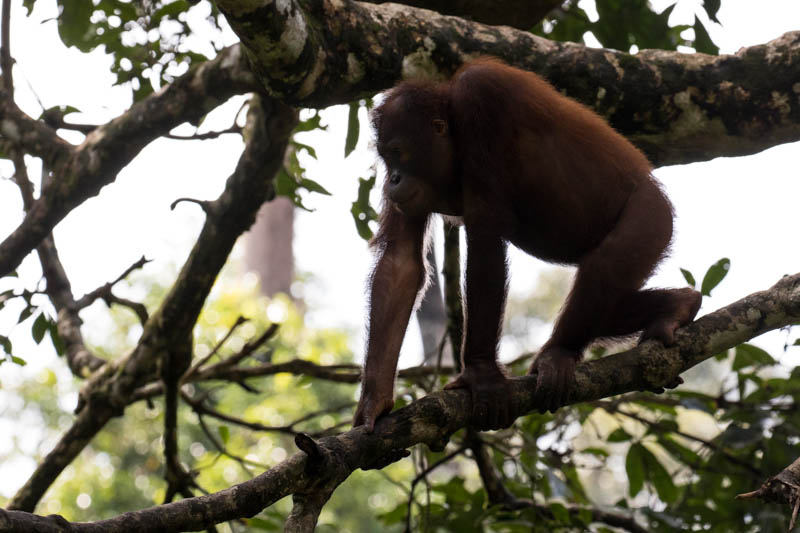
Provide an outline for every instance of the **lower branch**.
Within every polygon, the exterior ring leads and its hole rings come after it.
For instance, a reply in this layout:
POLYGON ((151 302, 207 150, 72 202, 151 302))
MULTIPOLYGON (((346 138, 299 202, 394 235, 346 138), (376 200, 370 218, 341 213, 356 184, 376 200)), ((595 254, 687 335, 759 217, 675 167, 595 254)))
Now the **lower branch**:
MULTIPOLYGON (((124 514, 114 518, 91 523, 70 524, 57 515, 45 518, 19 512, 0 511, 0 530, 12 532, 118 532, 135 530, 139 533, 200 530, 221 522, 243 517, 250 517, 289 494, 308 494, 323 478, 328 483, 340 482, 356 469, 388 465, 387 458, 401 458, 399 451, 423 442, 433 449, 442 450, 454 432, 468 425, 471 410, 469 392, 462 390, 447 390, 433 393, 380 419, 371 434, 362 426, 336 436, 326 437, 314 443, 312 457, 306 453, 298 453, 253 479, 219 492, 124 514)), ((673 382, 680 373, 710 357, 768 331, 800 323, 800 273, 783 278, 770 289, 753 294, 701 318, 677 332, 675 345, 668 348, 652 340, 625 352, 582 363, 577 367, 575 393, 569 403, 586 402, 627 392, 653 389, 673 382)), ((512 379, 512 392, 523 413, 538 410, 539 404, 534 394, 537 375, 512 379)))

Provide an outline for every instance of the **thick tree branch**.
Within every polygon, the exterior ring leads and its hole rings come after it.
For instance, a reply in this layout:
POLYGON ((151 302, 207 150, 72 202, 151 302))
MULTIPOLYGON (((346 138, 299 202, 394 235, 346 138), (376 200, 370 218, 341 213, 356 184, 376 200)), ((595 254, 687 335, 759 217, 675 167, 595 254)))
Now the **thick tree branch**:
POLYGON ((716 56, 649 50, 634 55, 614 50, 595 49, 573 43, 555 42, 509 27, 490 26, 398 4, 370 4, 347 0, 295 0, 284 2, 216 0, 246 48, 261 82, 277 98, 303 106, 320 107, 350 101, 391 87, 398 79, 416 76, 446 79, 468 58, 487 54, 497 56, 516 66, 542 74, 558 88, 604 115, 612 125, 646 152, 656 166, 709 160, 715 157, 752 154, 781 143, 800 140, 800 32, 791 32, 767 44, 744 48, 734 55, 716 56))
POLYGON ((184 346, 191 333, 206 297, 239 235, 250 227, 261 204, 274 193, 272 179, 280 168, 288 139, 297 121, 296 111, 273 100, 254 98, 248 118, 248 142, 236 168, 219 199, 209 203, 208 216, 200 235, 171 290, 160 307, 149 319, 135 349, 125 357, 109 362, 89 379, 81 392, 78 407, 78 418, 9 503, 9 509, 32 510, 44 492, 61 472, 112 417, 121 415, 137 389, 158 377, 158 367, 172 351, 184 346))
POLYGON ((160 91, 135 104, 121 116, 89 133, 81 145, 73 147, 58 137, 53 129, 24 115, 3 92, 0 96, 0 135, 3 141, 42 158, 56 177, 43 188, 41 196, 32 206, 21 223, 0 245, 0 278, 12 271, 70 210, 98 193, 102 187, 114 181, 118 172, 125 166, 149 143, 184 122, 194 122, 234 95, 256 90, 257 86, 238 45, 225 49, 214 59, 194 68, 160 91))
MULTIPOLYGON (((451 434, 468 424, 469 394, 461 389, 433 393, 381 419, 371 435, 361 426, 339 435, 321 439, 314 444, 319 450, 312 461, 306 453, 298 453, 253 479, 220 492, 121 515, 112 519, 86 524, 70 524, 60 517, 53 516, 45 518, 21 512, 0 511, 0 529, 11 532, 35 531, 50 532, 120 532, 135 529, 140 533, 198 530, 220 522, 253 515, 289 494, 305 494, 318 483, 323 483, 321 490, 326 490, 358 468, 371 468, 403 455, 397 452, 422 442, 435 449, 443 449, 451 434)), ((710 357, 765 332, 800 322, 800 273, 783 278, 770 289, 753 294, 703 317, 678 331, 675 345, 667 349, 653 340, 625 352, 582 363, 577 368, 575 393, 569 403, 586 402, 622 393, 654 388, 672 382, 678 374, 710 357)), ((537 375, 513 379, 512 390, 523 412, 535 411, 538 407, 534 392, 537 375)))
MULTIPOLYGON (((41 158, 47 167, 56 168, 68 159, 74 147, 59 137, 54 130, 50 128, 43 122, 33 119, 19 109, 14 102, 9 93, 4 90, 0 90, 0 141, 3 147, 10 147, 21 150, 28 154, 41 158)), ((2 264, 2 256, 0 256, 0 264, 2 264)), ((1 273, 7 273, 1 269, 1 273)))
MULTIPOLYGON (((538 23, 551 11, 562 4, 564 0, 403 0, 398 3, 434 11, 442 14, 456 16, 466 19, 491 25, 505 25, 528 31, 538 23)), ((388 3, 387 0, 373 0, 379 4, 388 3)))

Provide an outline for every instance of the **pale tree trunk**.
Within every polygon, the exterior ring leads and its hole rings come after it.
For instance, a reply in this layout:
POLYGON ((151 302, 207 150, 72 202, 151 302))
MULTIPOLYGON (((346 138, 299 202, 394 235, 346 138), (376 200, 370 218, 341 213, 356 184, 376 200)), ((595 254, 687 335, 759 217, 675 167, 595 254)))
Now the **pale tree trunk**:
POLYGON ((246 245, 246 269, 258 273, 261 293, 271 297, 278 293, 285 293, 289 295, 294 272, 293 239, 294 206, 289 198, 280 196, 262 206, 248 235, 246 245))

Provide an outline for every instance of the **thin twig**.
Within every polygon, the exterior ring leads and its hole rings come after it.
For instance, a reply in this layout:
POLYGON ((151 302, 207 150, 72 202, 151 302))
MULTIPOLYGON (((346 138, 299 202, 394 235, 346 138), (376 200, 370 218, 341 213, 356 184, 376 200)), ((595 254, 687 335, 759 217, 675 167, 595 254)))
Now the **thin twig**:
POLYGON ((125 279, 134 271, 142 268, 150 261, 144 255, 132 264, 121 274, 114 280, 103 285, 86 294, 75 302, 75 309, 80 310, 90 305, 99 298, 105 298, 109 295, 112 288, 118 283, 125 279))
POLYGON ((222 337, 211 351, 207 355, 203 357, 190 367, 182 377, 180 382, 184 383, 216 354, 235 331, 238 327, 249 320, 240 315, 229 329, 227 333, 222 337))
POLYGON ((3 0, 2 5, 2 20, 1 24, 2 38, 0 42, 0 68, 2 68, 2 78, 3 88, 7 94, 7 97, 13 99, 13 77, 12 73, 14 60, 11 55, 10 44, 10 27, 11 5, 11 0, 3 0))

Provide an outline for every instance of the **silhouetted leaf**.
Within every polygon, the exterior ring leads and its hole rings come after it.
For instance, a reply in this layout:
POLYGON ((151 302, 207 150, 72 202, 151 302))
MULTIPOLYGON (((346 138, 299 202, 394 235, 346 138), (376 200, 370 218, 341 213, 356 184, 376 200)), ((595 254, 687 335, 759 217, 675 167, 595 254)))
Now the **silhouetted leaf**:
POLYGON ((352 102, 349 104, 348 125, 344 150, 345 158, 349 156, 355 148, 359 138, 360 128, 358 113, 360 106, 359 102, 352 102))
POLYGON ((369 195, 375 184, 376 180, 376 176, 374 175, 367 179, 359 178, 359 186, 357 198, 352 204, 351 211, 359 236, 366 240, 372 239, 373 234, 372 230, 369 226, 369 223, 377 219, 377 214, 369 203, 369 195))
POLYGON ((773 365, 777 363, 772 356, 764 350, 756 346, 747 343, 739 345, 735 349, 735 355, 732 370, 737 371, 748 366, 756 366, 773 365))
POLYGON ((608 440, 610 442, 622 442, 627 441, 631 439, 631 435, 621 428, 618 428, 609 435, 608 440))
POLYGON ((40 344, 40 343, 48 329, 48 320, 45 314, 40 312, 34 321, 31 329, 32 337, 36 344, 40 344))
POLYGON ((311 192, 317 193, 330 196, 332 194, 318 183, 310 179, 306 178, 301 178, 299 181, 299 186, 311 192))
POLYGON ((703 279, 701 287, 701 293, 706 296, 710 296, 710 292, 725 278, 729 271, 730 267, 730 260, 727 258, 722 258, 709 268, 703 279))
POLYGON ((18 318, 17 323, 21 323, 27 319, 31 316, 35 309, 35 307, 28 305, 23 309, 18 318))
POLYGON ((671 476, 661 462, 655 456, 652 452, 645 447, 641 446, 641 452, 645 467, 646 477, 654 486, 661 500, 668 503, 673 502, 677 499, 678 494, 678 490, 673 481, 671 476))
POLYGON ((569 511, 567 509, 563 504, 559 503, 553 503, 548 506, 554 517, 558 522, 565 524, 569 523, 570 521, 569 511))
POLYGON ((695 33, 695 37, 693 45, 696 51, 707 54, 716 55, 719 53, 719 49, 712 41, 704 25, 699 19, 695 18, 694 26, 693 26, 695 33))
POLYGON ((696 287, 696 281, 692 273, 688 270, 681 268, 680 271, 687 282, 692 288, 696 287))
POLYGON ((3 335, 0 335, 0 347, 2 347, 5 353, 11 355, 12 351, 12 343, 9 338, 3 335))
POLYGON ((717 14, 720 8, 721 0, 704 0, 703 6, 710 19, 714 22, 720 24, 717 14))
POLYGON ((629 481, 629 496, 634 497, 640 492, 643 487, 644 481, 644 447, 639 443, 633 443, 629 449, 626 458, 626 470, 629 481))

